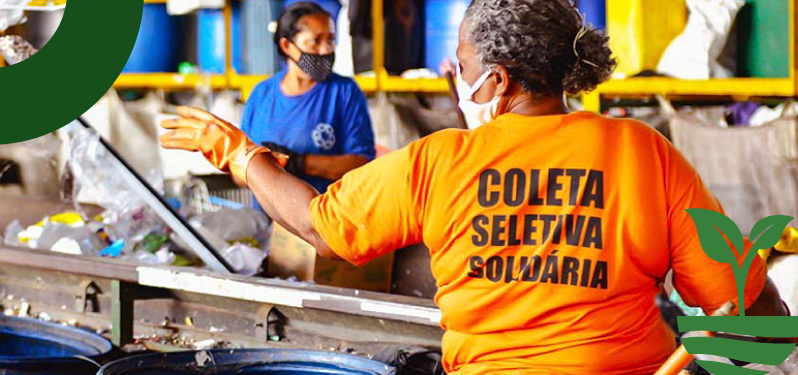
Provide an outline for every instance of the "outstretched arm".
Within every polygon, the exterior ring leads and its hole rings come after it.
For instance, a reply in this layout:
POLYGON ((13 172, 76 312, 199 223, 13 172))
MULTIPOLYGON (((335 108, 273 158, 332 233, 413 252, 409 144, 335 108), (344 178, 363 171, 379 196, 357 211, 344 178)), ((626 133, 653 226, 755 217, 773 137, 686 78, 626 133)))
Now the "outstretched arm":
POLYGON ((255 195, 264 210, 271 218, 291 232, 313 245, 320 256, 335 259, 339 258, 329 247, 314 228, 310 218, 310 201, 319 194, 313 187, 282 169, 269 154, 262 154, 252 159, 247 168, 248 185, 255 195))
POLYGON ((322 257, 337 258, 324 241, 315 230, 311 222, 309 208, 310 201, 319 194, 311 186, 286 172, 277 164, 270 149, 259 146, 250 141, 246 134, 231 124, 203 110, 189 107, 179 107, 177 111, 179 118, 162 122, 162 126, 170 131, 161 137, 161 142, 164 148, 201 152, 206 159, 222 171, 229 172, 238 180, 249 186, 268 215, 285 228, 312 244, 322 257))

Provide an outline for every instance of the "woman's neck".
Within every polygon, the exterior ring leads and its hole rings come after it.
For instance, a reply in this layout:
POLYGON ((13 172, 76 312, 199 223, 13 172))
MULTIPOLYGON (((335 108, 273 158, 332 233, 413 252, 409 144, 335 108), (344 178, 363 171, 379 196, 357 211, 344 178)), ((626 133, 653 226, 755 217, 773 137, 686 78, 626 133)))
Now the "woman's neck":
POLYGON ((506 105, 504 113, 512 113, 527 116, 541 116, 567 114, 569 112, 563 95, 553 96, 538 97, 526 94, 522 94, 510 98, 506 105))
POLYGON ((316 82, 309 78, 306 78, 299 67, 294 63, 289 61, 287 71, 280 85, 281 90, 285 96, 296 96, 304 94, 310 91, 315 86, 316 82))
POLYGON ((500 102, 499 113, 511 113, 526 116, 542 116, 567 114, 569 111, 565 102, 565 97, 563 94, 546 96, 532 95, 526 92, 522 89, 521 85, 516 83, 510 86, 509 91, 504 94, 505 99, 500 102))

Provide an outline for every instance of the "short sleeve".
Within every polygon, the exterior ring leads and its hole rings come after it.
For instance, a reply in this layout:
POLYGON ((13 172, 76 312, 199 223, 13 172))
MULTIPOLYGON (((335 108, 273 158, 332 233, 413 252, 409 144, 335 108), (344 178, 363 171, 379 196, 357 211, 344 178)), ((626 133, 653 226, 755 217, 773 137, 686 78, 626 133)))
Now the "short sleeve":
POLYGON ((244 106, 240 129, 251 138, 252 136, 251 132, 254 125, 253 122, 255 118, 257 105, 262 101, 268 90, 272 78, 263 81, 255 86, 244 106))
POLYGON ((349 172, 340 180, 330 185, 326 193, 318 196, 311 201, 310 206, 312 225, 334 252, 352 264, 360 265, 387 253, 406 246, 421 242, 422 238, 421 212, 423 205, 423 195, 425 190, 421 184, 424 172, 414 164, 414 144, 388 154, 362 167, 349 172))
POLYGON ((253 92, 245 103, 242 117, 240 129, 246 134, 251 137, 250 133, 252 126, 252 120, 254 116, 254 109, 255 105, 254 103, 256 99, 255 92, 253 92))
POLYGON ((348 155, 359 155, 365 157, 370 161, 374 159, 375 155, 375 150, 374 135, 366 98, 355 82, 352 81, 349 88, 346 103, 343 107, 343 120, 342 124, 343 140, 343 154, 348 155))
MULTIPOLYGON (((671 147, 666 181, 669 201, 669 230, 671 266, 674 273, 674 286, 687 305, 701 307, 708 316, 729 301, 733 301, 738 306, 737 291, 733 273, 730 265, 714 261, 702 251, 695 224, 685 210, 692 208, 708 209, 725 214, 721 205, 705 186, 697 173, 676 149, 671 147)), ((756 256, 750 268, 744 294, 746 310, 755 302, 765 285, 767 270, 760 257, 756 256)), ((751 244, 746 237, 744 243, 743 258, 751 250, 751 244)))

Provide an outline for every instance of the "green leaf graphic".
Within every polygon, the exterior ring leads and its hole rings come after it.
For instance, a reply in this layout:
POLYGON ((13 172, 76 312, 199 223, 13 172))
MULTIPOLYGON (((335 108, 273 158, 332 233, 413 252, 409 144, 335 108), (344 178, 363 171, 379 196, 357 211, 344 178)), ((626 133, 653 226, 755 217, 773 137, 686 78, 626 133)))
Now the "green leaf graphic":
POLYGON ((793 217, 782 215, 774 215, 763 218, 755 224, 751 231, 751 238, 756 240, 753 246, 754 249, 767 249, 776 245, 788 223, 793 220, 793 217))
POLYGON ((744 242, 741 232, 735 223, 724 215, 714 211, 703 209, 686 209, 688 213, 694 221, 703 251, 712 259, 718 262, 730 264, 733 272, 738 296, 737 304, 740 317, 745 315, 745 304, 744 293, 747 274, 756 252, 752 250, 748 255, 755 254, 744 261, 742 268, 737 259, 737 254, 744 254, 744 242), (725 235, 737 251, 732 250, 721 232, 725 235))
POLYGON ((768 371, 749 369, 728 364, 710 361, 702 360, 696 360, 695 362, 703 368, 711 373, 715 375, 757 375, 759 374, 764 375, 768 373, 768 371))
POLYGON ((712 259, 718 262, 732 264, 736 267, 738 263, 735 253, 729 246, 728 243, 721 233, 722 231, 732 243, 738 252, 743 252, 743 237, 737 225, 729 218, 717 212, 705 209, 686 209, 688 213, 694 221, 703 251, 712 259))
POLYGON ((684 337, 682 342, 689 353, 694 354, 703 354, 712 355, 759 364, 776 366, 782 364, 791 353, 793 349, 796 345, 791 343, 765 343, 751 342, 715 337, 684 337))
POLYGON ((707 316, 681 316, 677 319, 680 332, 697 331, 707 331, 731 333, 741 335, 755 336, 775 338, 785 338, 798 337, 798 317, 786 316, 749 316, 742 320, 738 317, 732 316, 711 317, 707 316))
POLYGON ((128 60, 136 41, 142 18, 143 0, 70 0, 64 11, 63 18, 55 34, 40 51, 28 59, 17 64, 0 68, 0 107, 3 111, 0 117, 0 144, 14 143, 36 138, 66 125, 83 114, 103 96, 116 80, 128 60))

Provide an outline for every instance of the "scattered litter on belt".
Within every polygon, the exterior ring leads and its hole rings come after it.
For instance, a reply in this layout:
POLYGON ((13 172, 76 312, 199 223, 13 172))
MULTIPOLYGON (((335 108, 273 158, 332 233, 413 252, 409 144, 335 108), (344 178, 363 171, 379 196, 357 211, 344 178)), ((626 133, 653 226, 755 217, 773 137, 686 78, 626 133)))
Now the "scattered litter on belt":
POLYGON ((207 350, 216 347, 217 343, 217 341, 213 339, 202 340, 204 341, 195 342, 194 345, 194 349, 199 350, 207 350))
POLYGON ((17 316, 22 317, 29 317, 30 311, 30 305, 26 302, 22 302, 17 313, 17 316))
POLYGON ((46 322, 50 322, 53 320, 51 316, 48 313, 44 312, 43 312, 38 315, 38 319, 43 321, 46 322))

